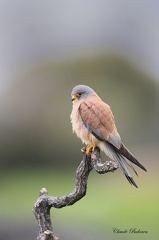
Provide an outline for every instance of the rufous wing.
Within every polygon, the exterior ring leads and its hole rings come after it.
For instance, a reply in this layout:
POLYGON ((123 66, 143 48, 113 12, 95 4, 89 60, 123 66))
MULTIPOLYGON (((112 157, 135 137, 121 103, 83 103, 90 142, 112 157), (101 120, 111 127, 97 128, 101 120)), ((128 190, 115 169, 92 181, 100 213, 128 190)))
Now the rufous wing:
POLYGON ((79 112, 83 123, 89 132, 91 132, 95 137, 101 141, 106 141, 110 143, 116 147, 118 149, 120 148, 121 144, 121 140, 116 128, 113 115, 111 110, 109 106, 100 99, 97 95, 93 95, 93 96, 89 98, 82 101, 79 107, 79 112))

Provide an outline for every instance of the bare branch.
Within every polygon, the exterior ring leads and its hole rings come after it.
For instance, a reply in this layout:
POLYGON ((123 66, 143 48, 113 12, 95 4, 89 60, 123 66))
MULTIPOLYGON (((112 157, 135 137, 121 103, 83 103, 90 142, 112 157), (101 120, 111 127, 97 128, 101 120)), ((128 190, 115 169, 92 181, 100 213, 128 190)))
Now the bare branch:
POLYGON ((38 222, 39 226, 39 235, 37 239, 40 240, 58 240, 59 238, 54 234, 51 222, 50 211, 51 207, 58 208, 60 208, 72 205, 83 197, 85 196, 87 188, 87 183, 89 174, 92 169, 95 169, 95 171, 101 174, 114 171, 118 168, 117 164, 111 161, 107 161, 106 163, 102 163, 100 157, 100 150, 96 147, 95 151, 87 155, 86 152, 86 148, 82 148, 83 158, 81 162, 76 171, 76 185, 74 191, 64 196, 60 197, 58 197, 48 196, 48 192, 45 188, 41 189, 40 194, 40 195, 37 201, 34 205, 33 210, 35 216, 38 222))
POLYGON ((118 168, 118 166, 115 162, 111 161, 107 161, 104 163, 102 163, 100 156, 100 150, 101 149, 97 148, 96 149, 93 153, 92 151, 91 158, 91 163, 92 167, 96 172, 100 174, 104 174, 108 172, 112 172, 118 168))

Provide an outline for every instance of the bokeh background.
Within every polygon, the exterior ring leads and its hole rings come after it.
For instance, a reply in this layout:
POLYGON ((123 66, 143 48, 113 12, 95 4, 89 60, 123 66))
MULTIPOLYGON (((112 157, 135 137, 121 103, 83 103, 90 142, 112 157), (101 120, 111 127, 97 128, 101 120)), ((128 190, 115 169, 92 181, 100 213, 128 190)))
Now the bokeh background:
MULTIPOLYGON (((70 93, 73 87, 78 84, 85 84, 94 88, 104 101, 110 104, 116 120, 117 127, 124 143, 147 169, 148 173, 136 168, 140 177, 133 176, 140 190, 138 190, 129 185, 120 170, 100 176, 92 171, 89 178, 87 195, 73 206, 61 209, 51 209, 54 231, 62 239, 92 239, 109 240, 122 239, 150 239, 157 240, 159 236, 158 228, 159 222, 159 179, 158 175, 159 161, 159 61, 159 0, 136 0, 132 1, 124 0, 85 0, 77 1, 71 0, 63 1, 49 0, 45 1, 39 0, 0 0, 0 7, 0 236, 0 240, 17 239, 36 239, 38 232, 38 226, 32 212, 32 208, 42 187, 46 187, 50 195, 61 196, 73 191, 75 184, 75 171, 82 158, 80 150, 83 146, 81 142, 72 132, 70 121, 71 104, 70 93), (134 228, 149 232, 145 234, 114 234, 112 228, 117 228, 121 230, 134 228)), ((103 155, 103 161, 107 158, 103 155)))

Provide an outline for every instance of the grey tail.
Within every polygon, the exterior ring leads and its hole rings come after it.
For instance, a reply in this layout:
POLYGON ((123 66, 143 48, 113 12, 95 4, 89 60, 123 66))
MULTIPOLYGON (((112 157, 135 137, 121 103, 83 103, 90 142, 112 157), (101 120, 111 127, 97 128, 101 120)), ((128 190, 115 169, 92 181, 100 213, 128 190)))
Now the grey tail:
POLYGON ((116 161, 117 161, 125 176, 131 185, 134 185, 137 189, 138 187, 137 185, 131 176, 129 172, 124 164, 121 159, 121 158, 125 161, 126 161, 127 164, 132 168, 136 175, 137 175, 137 172, 136 171, 130 163, 127 163, 129 162, 125 160, 127 159, 125 159, 117 153, 116 154, 117 156, 116 161))
POLYGON ((122 160, 123 160, 133 169, 137 176, 137 173, 130 163, 129 163, 127 159, 125 159, 118 151, 117 152, 115 147, 110 144, 106 142, 105 141, 105 146, 107 150, 106 153, 106 155, 108 151, 109 155, 109 156, 111 159, 116 161, 121 169, 123 173, 131 185, 135 186, 137 189, 138 187, 137 185, 131 176, 129 172, 124 164, 122 160))
POLYGON ((120 155, 121 158, 122 156, 122 158, 126 164, 128 164, 131 169, 133 170, 137 177, 138 175, 138 173, 137 172, 128 159, 127 159, 123 156, 120 155))
POLYGON ((130 177, 125 174, 125 176, 131 185, 134 185, 137 189, 138 187, 132 177, 130 177))

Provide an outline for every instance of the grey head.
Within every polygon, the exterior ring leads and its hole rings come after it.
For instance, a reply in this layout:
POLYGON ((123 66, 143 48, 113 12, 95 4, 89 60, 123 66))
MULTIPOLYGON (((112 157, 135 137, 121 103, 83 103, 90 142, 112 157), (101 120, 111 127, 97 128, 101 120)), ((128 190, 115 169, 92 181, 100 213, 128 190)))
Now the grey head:
POLYGON ((78 85, 74 87, 71 93, 72 99, 72 101, 77 100, 82 100, 90 97, 94 94, 95 94, 94 90, 88 86, 84 85, 78 85))

